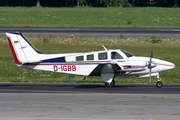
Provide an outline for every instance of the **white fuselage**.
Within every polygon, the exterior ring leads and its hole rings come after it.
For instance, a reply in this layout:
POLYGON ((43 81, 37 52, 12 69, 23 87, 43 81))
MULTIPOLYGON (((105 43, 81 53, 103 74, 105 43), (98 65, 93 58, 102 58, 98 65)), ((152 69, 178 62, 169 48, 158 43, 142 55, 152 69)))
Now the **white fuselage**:
MULTIPOLYGON (((104 51, 99 51, 83 53, 64 54, 48 55, 44 54, 40 55, 42 59, 38 59, 42 62, 34 64, 25 64, 20 66, 22 67, 48 71, 59 72, 64 73, 82 75, 87 76, 91 75, 91 73, 95 72, 94 75, 101 75, 101 73, 113 73, 116 75, 144 75, 149 74, 149 69, 147 68, 147 64, 150 58, 146 57, 136 57, 134 56, 128 57, 120 50, 108 50, 104 51), (121 55, 121 59, 112 59, 112 52, 115 52, 121 55), (98 70, 94 69, 98 68, 98 70)), ((164 71, 169 70, 175 67, 176 66, 172 63, 166 61, 153 58, 152 59, 152 63, 156 66, 151 70, 152 74, 154 73, 158 73, 164 71)))

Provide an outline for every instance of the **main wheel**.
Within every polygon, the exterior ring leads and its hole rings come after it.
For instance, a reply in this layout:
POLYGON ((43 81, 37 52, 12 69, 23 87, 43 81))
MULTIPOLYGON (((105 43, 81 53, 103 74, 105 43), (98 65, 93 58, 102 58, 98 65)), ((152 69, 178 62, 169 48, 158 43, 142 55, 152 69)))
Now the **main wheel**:
POLYGON ((159 81, 156 83, 156 85, 159 89, 160 88, 163 86, 163 83, 159 81))
POLYGON ((107 87, 113 87, 115 85, 115 81, 113 79, 112 82, 110 84, 106 82, 105 85, 107 87))

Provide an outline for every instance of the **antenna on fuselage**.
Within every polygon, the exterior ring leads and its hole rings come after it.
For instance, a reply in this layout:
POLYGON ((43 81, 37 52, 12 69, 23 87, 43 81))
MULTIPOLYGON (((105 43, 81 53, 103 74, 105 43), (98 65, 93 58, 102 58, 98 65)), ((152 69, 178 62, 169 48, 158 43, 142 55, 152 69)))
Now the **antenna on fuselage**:
POLYGON ((107 51, 106 47, 103 45, 102 45, 105 50, 107 51))

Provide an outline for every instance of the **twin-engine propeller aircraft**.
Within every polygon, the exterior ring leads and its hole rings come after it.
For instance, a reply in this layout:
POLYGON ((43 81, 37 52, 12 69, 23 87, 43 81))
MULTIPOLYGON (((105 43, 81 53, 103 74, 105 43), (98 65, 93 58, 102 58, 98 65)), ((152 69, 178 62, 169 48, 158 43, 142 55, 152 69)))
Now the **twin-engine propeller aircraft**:
POLYGON ((87 76, 101 76, 105 82, 105 86, 110 87, 114 86, 115 82, 114 80, 115 76, 130 76, 134 75, 140 78, 143 77, 150 77, 151 82, 151 76, 157 76, 158 81, 156 85, 159 89, 163 85, 159 77, 159 72, 169 70, 174 68, 175 66, 173 63, 158 59, 153 58, 153 52, 151 52, 150 58, 146 57, 137 57, 130 53, 124 50, 117 49, 113 50, 108 50, 103 46, 105 50, 101 51, 96 51, 84 53, 79 53, 57 54, 43 54, 36 49, 21 33, 17 32, 18 33, 6 33, 12 53, 14 57, 16 65, 20 67, 32 69, 49 71, 56 72, 72 74, 87 76))

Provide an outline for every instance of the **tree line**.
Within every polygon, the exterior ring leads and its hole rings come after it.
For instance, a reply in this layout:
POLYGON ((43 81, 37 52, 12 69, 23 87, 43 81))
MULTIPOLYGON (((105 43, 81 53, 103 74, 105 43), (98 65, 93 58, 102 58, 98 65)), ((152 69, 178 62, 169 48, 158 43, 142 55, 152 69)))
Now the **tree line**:
POLYGON ((89 7, 87 6, 94 7, 133 7, 131 6, 138 7, 149 6, 166 7, 176 7, 180 6, 180 2, 177 2, 180 0, 0 0, 0 6, 11 6, 9 7, 18 6, 28 6, 26 7, 36 6, 41 7, 39 6, 46 7, 89 7))

